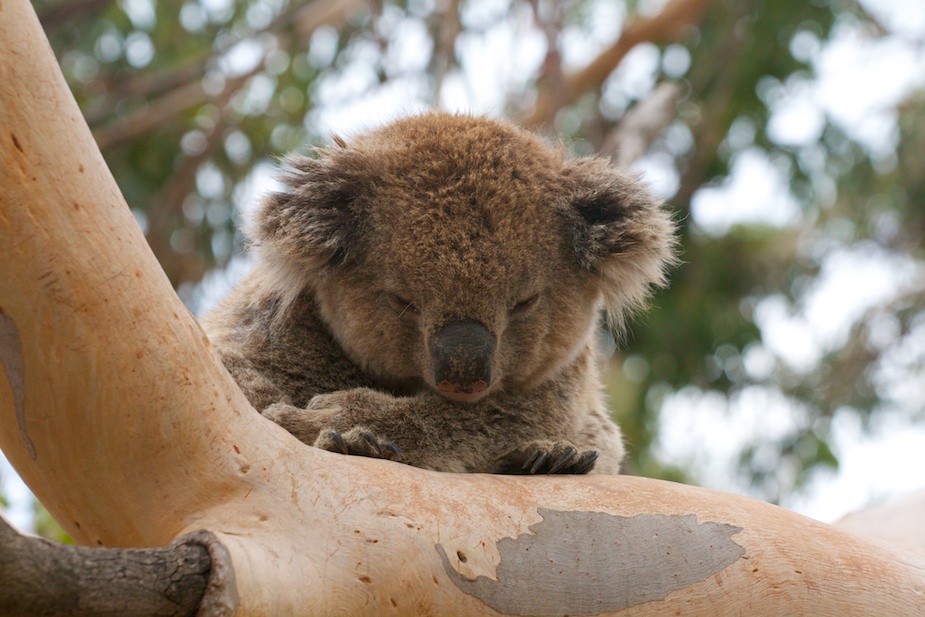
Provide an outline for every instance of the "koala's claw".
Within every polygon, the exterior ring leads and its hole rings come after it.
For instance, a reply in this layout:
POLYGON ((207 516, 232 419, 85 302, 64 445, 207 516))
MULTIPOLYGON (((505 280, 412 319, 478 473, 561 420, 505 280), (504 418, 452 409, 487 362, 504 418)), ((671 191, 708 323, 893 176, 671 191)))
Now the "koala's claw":
POLYGON ((577 449, 570 447, 567 451, 558 457, 546 473, 550 474, 554 474, 558 472, 563 468, 574 458, 577 453, 577 449))
POLYGON ((328 437, 333 444, 340 453, 348 455, 350 454, 350 450, 346 442, 340 432, 333 430, 329 430, 328 437))
POLYGON ((595 450, 587 452, 582 455, 582 460, 573 467, 572 473, 577 474, 586 474, 594 467, 595 463, 599 456, 599 452, 595 450))
POLYGON ((383 458, 397 462, 404 462, 404 455, 402 451, 396 446, 392 444, 386 444, 383 458))
POLYGON ((574 447, 565 443, 551 443, 545 442, 538 447, 515 450, 503 457, 489 470, 493 473, 523 475, 554 474, 585 474, 592 470, 599 455, 599 451, 593 450, 580 452, 574 447))
POLYGON ((548 458, 548 453, 541 450, 534 450, 521 467, 521 470, 530 474, 536 474, 548 458))
POLYGON ((376 453, 377 457, 382 457, 383 451, 381 446, 376 438, 369 431, 363 431, 358 434, 370 447, 376 453))
POLYGON ((397 462, 403 462, 404 456, 400 448, 390 443, 379 441, 371 431, 355 428, 343 433, 333 429, 323 432, 316 441, 314 445, 319 448, 348 455, 362 456, 385 459, 397 462))

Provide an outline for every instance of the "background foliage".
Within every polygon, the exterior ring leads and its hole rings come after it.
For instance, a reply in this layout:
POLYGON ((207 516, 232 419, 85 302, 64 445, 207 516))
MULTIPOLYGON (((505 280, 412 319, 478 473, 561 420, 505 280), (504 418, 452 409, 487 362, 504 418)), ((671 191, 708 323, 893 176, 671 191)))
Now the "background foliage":
POLYGON ((571 0, 425 0, 387 1, 187 0, 181 4, 146 0, 36 0, 35 7, 103 153, 165 270, 187 303, 198 308, 204 276, 227 266, 243 248, 235 225, 277 156, 323 140, 333 125, 362 129, 419 107, 467 108, 502 115, 551 134, 558 133, 575 152, 611 152, 625 113, 650 98, 658 83, 676 83, 680 92, 637 163, 674 207, 683 232, 684 264, 615 356, 610 380, 614 412, 627 434, 631 472, 694 482, 702 480, 698 466, 674 450, 665 432, 673 409, 711 406, 689 437, 701 450, 712 451, 715 418, 759 417, 735 442, 735 476, 759 498, 784 500, 819 468, 839 465, 831 440, 831 423, 837 415, 869 419, 892 413, 914 422, 923 416, 923 399, 910 384, 923 383, 922 235, 925 231, 925 168, 919 162, 925 143, 925 97, 910 91, 870 139, 818 107, 807 129, 786 113, 812 85, 834 40, 847 36, 870 42, 901 36, 856 2, 812 0, 571 0), (887 288, 829 332, 815 333, 814 301, 835 263, 887 263, 887 288), (746 205, 726 198, 727 218, 702 215, 749 161, 758 161, 771 181, 772 200, 757 188, 746 198, 768 204, 757 217, 735 212, 746 205), (781 337, 782 324, 799 325, 797 337, 781 337), (760 420, 763 415, 785 418, 770 431, 760 420), (809 351, 792 354, 795 339, 809 351))

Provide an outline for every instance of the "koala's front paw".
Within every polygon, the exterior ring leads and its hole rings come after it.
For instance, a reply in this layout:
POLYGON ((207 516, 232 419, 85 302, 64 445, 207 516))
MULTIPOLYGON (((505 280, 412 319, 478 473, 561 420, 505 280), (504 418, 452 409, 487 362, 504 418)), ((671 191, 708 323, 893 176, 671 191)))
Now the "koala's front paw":
POLYGON ((375 458, 381 458, 402 463, 403 455, 400 449, 393 444, 379 440, 373 433, 361 427, 355 427, 343 433, 333 429, 322 431, 313 445, 318 448, 349 455, 365 456, 375 458))
POLYGON ((350 455, 371 457, 403 462, 404 456, 400 448, 392 443, 379 438, 375 429, 377 416, 385 412, 387 416, 394 399, 388 395, 365 388, 352 389, 316 395, 308 403, 306 409, 310 412, 323 414, 330 419, 319 431, 313 445, 318 448, 350 455))
POLYGON ((374 416, 388 409, 395 399, 386 394, 366 388, 355 388, 353 389, 335 391, 323 394, 318 394, 311 398, 306 406, 306 410, 319 411, 336 415, 341 415, 347 418, 355 419, 370 415, 374 416))
POLYGON ((522 475, 551 474, 585 474, 592 470, 599 455, 598 451, 594 450, 578 451, 572 444, 562 441, 558 442, 538 441, 512 451, 499 459, 491 470, 492 473, 522 475))
POLYGON ((296 407, 286 403, 275 403, 262 410, 262 415, 281 426, 305 444, 311 445, 316 439, 321 428, 330 422, 330 414, 326 415, 314 411, 310 412, 304 409, 296 407))

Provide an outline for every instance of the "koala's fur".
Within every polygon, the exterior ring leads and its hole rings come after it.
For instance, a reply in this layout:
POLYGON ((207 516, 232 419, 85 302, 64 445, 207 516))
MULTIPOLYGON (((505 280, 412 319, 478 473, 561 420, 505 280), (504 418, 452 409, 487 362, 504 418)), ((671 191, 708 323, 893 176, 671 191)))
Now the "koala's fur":
POLYGON ((518 128, 490 119, 435 113, 404 119, 347 142, 337 139, 316 158, 292 156, 282 178, 288 189, 264 198, 249 232, 254 241, 255 268, 203 323, 226 366, 255 407, 306 443, 334 451, 395 459, 424 468, 453 472, 552 473, 618 473, 624 452, 619 429, 608 416, 594 345, 602 309, 619 329, 627 313, 642 306, 652 286, 665 284, 664 268, 673 262, 674 227, 669 215, 636 180, 597 158, 572 159, 518 128))

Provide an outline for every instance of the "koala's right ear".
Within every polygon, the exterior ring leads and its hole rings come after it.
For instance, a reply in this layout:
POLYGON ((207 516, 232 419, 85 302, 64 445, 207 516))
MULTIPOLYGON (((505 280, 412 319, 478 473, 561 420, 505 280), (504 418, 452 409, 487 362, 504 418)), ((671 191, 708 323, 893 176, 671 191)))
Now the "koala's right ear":
POLYGON ((291 156, 286 159, 280 179, 288 189, 266 196, 255 213, 248 231, 259 261, 272 261, 281 260, 308 277, 323 275, 326 270, 348 263, 362 245, 359 237, 361 209, 358 199, 365 189, 368 167, 357 152, 342 147, 329 150, 319 150, 319 157, 291 156))
POLYGON ((565 176, 573 186, 567 209, 573 248, 578 262, 583 269, 594 274, 598 280, 610 322, 618 330, 622 329, 625 316, 643 305, 654 287, 666 285, 666 270, 677 263, 675 225, 670 214, 654 196, 634 177, 613 168, 607 160, 596 158, 584 158, 567 163, 565 176))

